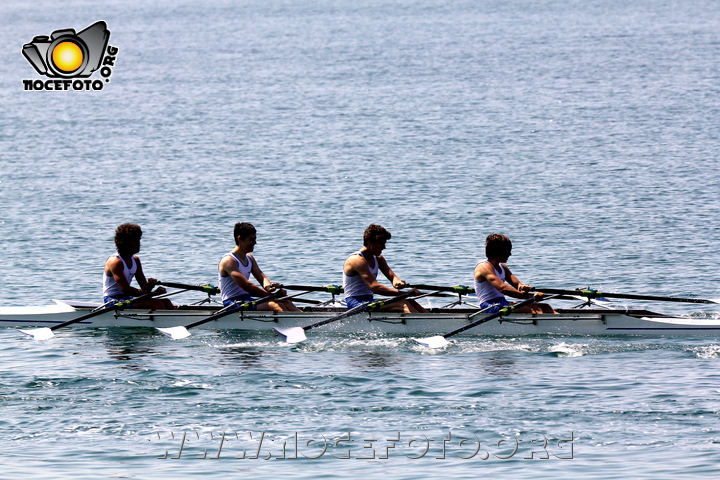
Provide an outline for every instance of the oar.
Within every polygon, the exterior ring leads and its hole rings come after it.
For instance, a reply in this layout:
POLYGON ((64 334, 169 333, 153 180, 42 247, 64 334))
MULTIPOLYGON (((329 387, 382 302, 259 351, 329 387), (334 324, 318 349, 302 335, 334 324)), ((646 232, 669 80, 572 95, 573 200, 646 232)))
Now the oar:
POLYGON ((239 303, 234 303, 222 309, 210 316, 184 326, 179 326, 163 328, 156 327, 160 332, 174 339, 182 339, 191 335, 188 329, 195 327, 231 314, 237 312, 245 310, 250 310, 256 306, 265 303, 274 299, 280 295, 281 291, 276 292, 256 300, 239 303))
POLYGON ((210 285, 194 285, 178 283, 168 282, 158 282, 158 285, 166 286, 172 288, 176 288, 180 289, 200 291, 213 295, 220 293, 220 288, 210 285))
POLYGON ((324 292, 333 294, 337 294, 344 293, 344 289, 343 286, 337 285, 315 286, 291 285, 283 285, 283 288, 287 290, 302 290, 310 292, 324 292))
POLYGON ((456 293, 462 295, 467 295, 471 293, 475 293, 474 287, 464 286, 465 285, 451 286, 445 286, 423 285, 406 285, 410 288, 415 288, 419 290, 432 290, 456 293))
POLYGON ((394 303, 398 301, 403 300, 411 296, 413 292, 409 292, 388 299, 375 301, 369 301, 350 309, 343 313, 338 315, 304 327, 286 327, 288 328, 274 327, 275 331, 288 343, 298 343, 306 340, 305 331, 328 324, 365 311, 375 311, 386 305, 394 303))
POLYGON ((51 327, 45 327, 29 330, 20 330, 20 332, 31 337, 36 340, 46 340, 54 337, 54 330, 86 320, 102 314, 110 310, 114 310, 119 311, 129 307, 134 303, 149 299, 158 294, 158 292, 151 292, 144 295, 131 299, 119 301, 112 301, 102 305, 85 315, 51 327))
POLYGON ((552 294, 569 295, 582 296, 591 299, 603 297, 610 298, 616 298, 638 300, 658 301, 679 302, 696 303, 713 304, 720 303, 720 301, 704 299, 681 298, 657 296, 626 294, 600 292, 593 289, 584 289, 568 290, 556 289, 534 288, 535 291, 552 294))
MULTIPOLYGON (((344 293, 344 288, 340 285, 310 286, 296 285, 283 285, 283 288, 287 290, 303 290, 307 292, 326 292, 334 295, 344 293)), ((436 288, 431 286, 413 286, 401 287, 402 288, 416 288, 419 290, 437 290, 430 293, 425 294, 422 296, 452 296, 445 294, 439 293, 440 288, 448 288, 446 287, 440 287, 436 288)), ((469 287, 456 287, 459 288, 471 288, 469 287)))
MULTIPOLYGON (((420 344, 430 348, 441 348, 445 346, 449 343, 446 339, 452 336, 456 335, 481 324, 496 318, 509 315, 515 310, 530 304, 537 300, 533 297, 520 302, 519 303, 502 308, 497 312, 484 317, 476 321, 441 336, 436 336, 416 339, 412 339, 420 344)), ((468 317, 469 320, 483 312, 479 312, 468 317)))

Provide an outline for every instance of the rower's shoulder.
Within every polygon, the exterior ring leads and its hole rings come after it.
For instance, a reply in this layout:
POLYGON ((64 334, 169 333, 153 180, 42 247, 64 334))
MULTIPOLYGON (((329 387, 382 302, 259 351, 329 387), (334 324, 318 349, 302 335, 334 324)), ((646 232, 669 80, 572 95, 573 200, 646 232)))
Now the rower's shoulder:
MULTIPOLYGON (((114 266, 122 265, 126 262, 125 261, 121 256, 117 254, 113 254, 108 257, 105 265, 109 267, 114 266)), ((131 257, 135 262, 139 263, 139 259, 135 254, 131 257)))
POLYGON ((367 263, 364 257, 358 252, 354 252, 347 257, 344 263, 344 267, 346 270, 349 266, 350 269, 355 271, 365 269, 367 268, 367 263))
POLYGON ((107 258, 104 269, 106 274, 108 274, 113 271, 121 267, 122 261, 119 256, 113 255, 107 258))
POLYGON ((486 270, 491 269, 493 268, 491 264, 487 261, 479 261, 475 266, 475 271, 482 271, 486 270))
POLYGON ((224 255, 223 256, 219 262, 219 267, 224 268, 228 267, 233 268, 237 268, 237 261, 235 257, 232 253, 228 253, 224 255))
POLYGON ((350 262, 350 263, 354 262, 365 261, 365 259, 363 255, 359 251, 355 251, 355 252, 349 254, 346 259, 345 262, 346 264, 350 262))
POLYGON ((474 271, 474 275, 477 280, 482 280, 488 275, 493 275, 495 274, 493 266, 489 262, 485 261, 481 261, 476 264, 474 271))

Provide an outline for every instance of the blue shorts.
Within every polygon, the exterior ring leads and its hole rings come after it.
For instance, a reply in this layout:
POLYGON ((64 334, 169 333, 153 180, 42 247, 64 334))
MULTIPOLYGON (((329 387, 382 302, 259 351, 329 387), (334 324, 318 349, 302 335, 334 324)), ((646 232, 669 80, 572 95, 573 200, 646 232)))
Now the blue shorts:
POLYGON ((373 300, 373 295, 360 295, 356 296, 346 296, 345 300, 348 310, 354 308, 362 304, 373 300))
POLYGON ((479 307, 483 310, 487 308, 492 306, 493 307, 483 313, 491 314, 499 312, 500 308, 505 307, 511 305, 506 299, 502 298, 498 298, 487 302, 481 302, 479 307))
POLYGON ((132 299, 134 297, 127 295, 122 295, 114 297, 108 296, 104 296, 103 298, 103 302, 106 303, 111 302, 111 301, 116 303, 118 302, 132 299))
MULTIPOLYGON (((246 294, 239 295, 223 301, 223 305, 227 307, 228 306, 232 305, 233 303, 237 301, 242 303, 243 302, 253 301, 254 300, 250 294, 246 293, 246 294)), ((255 305, 249 310, 257 310, 257 305, 255 305)))

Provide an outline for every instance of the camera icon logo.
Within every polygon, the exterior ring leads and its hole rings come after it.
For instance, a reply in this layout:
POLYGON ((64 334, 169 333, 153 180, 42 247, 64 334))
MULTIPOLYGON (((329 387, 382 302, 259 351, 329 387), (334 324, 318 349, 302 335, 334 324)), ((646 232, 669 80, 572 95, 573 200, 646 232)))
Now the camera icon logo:
POLYGON ((22 53, 29 62, 39 74, 52 78, 86 78, 100 68, 104 53, 109 41, 110 33, 104 21, 99 21, 77 33, 74 29, 64 29, 53 31, 50 36, 35 36, 31 42, 23 45, 22 53))

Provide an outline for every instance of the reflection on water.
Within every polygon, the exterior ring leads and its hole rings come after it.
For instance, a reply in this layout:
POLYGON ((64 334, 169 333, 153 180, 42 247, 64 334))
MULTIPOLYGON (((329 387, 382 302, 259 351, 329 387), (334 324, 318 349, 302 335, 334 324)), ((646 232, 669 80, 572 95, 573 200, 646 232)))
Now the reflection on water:
POLYGON ((492 376, 503 377, 509 377, 517 375, 521 373, 518 367, 517 362, 512 356, 502 355, 495 355, 491 357, 480 357, 478 360, 478 364, 483 372, 492 376))
POLYGON ((239 367, 241 372, 254 368, 259 368, 263 366, 263 358, 265 355, 262 350, 256 347, 236 346, 219 347, 218 351, 221 355, 218 361, 219 364, 228 366, 239 367))
POLYGON ((120 368, 135 370, 142 370, 146 369, 146 365, 144 361, 145 357, 158 354, 152 343, 148 341, 150 329, 131 329, 119 328, 109 328, 105 330, 98 330, 97 333, 102 335, 102 342, 108 354, 108 358, 122 362, 129 362, 121 364, 120 368))
POLYGON ((388 352, 364 352, 359 354, 350 356, 350 363, 364 371, 367 369, 381 369, 399 365, 401 363, 398 355, 388 352))

